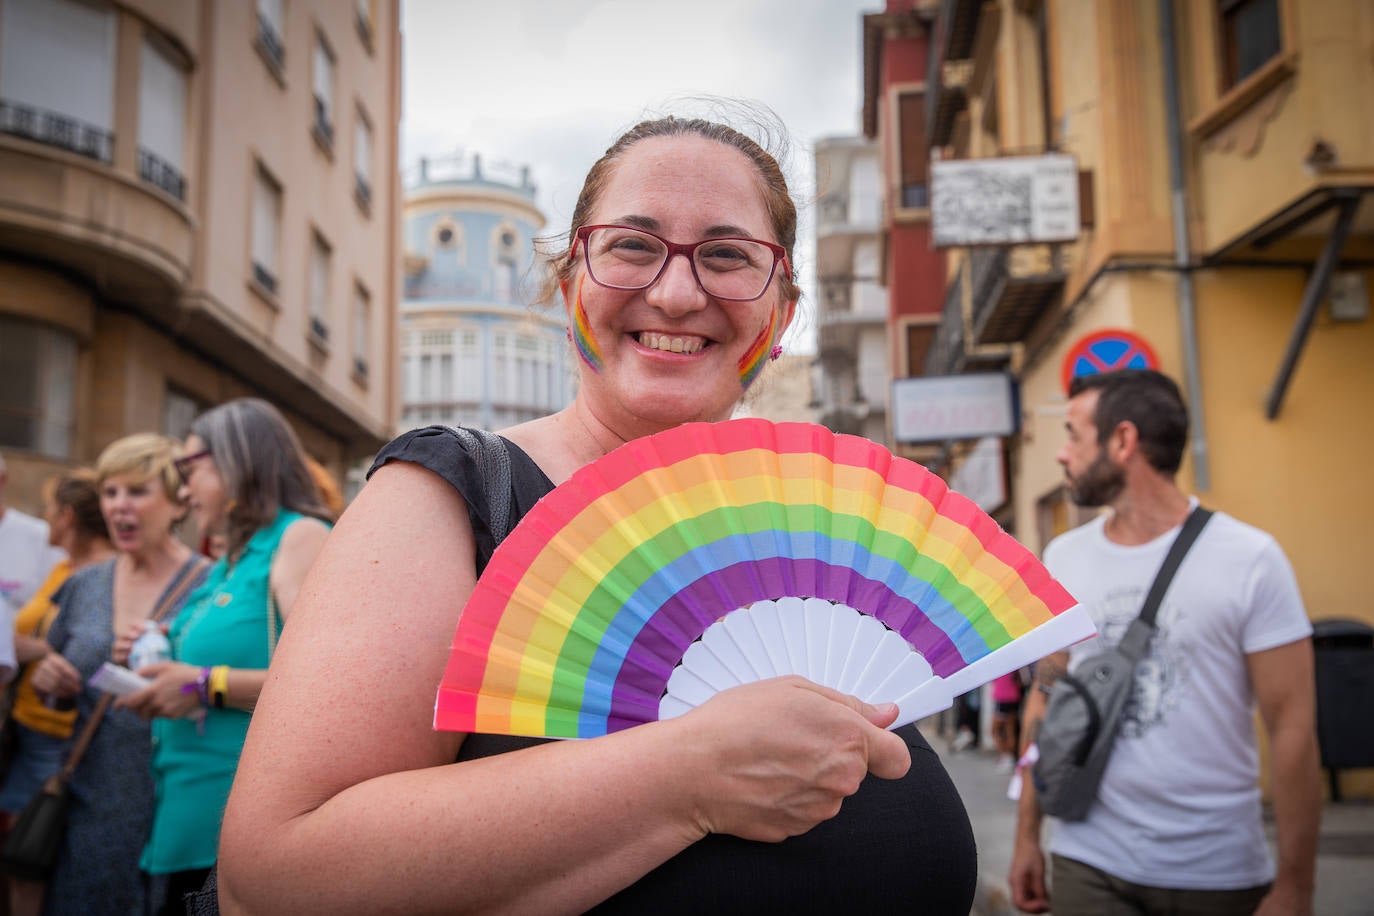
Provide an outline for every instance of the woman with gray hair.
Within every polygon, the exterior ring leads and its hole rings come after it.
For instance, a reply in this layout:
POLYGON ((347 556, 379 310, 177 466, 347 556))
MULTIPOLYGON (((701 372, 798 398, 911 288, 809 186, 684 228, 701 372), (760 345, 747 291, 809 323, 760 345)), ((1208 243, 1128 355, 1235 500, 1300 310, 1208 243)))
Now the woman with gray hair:
MULTIPOLYGON (((167 876, 166 912, 182 912, 182 894, 198 889, 217 858, 219 825, 247 730, 280 629, 292 609, 304 577, 327 536, 330 513, 321 500, 298 439, 281 414, 267 402, 241 398, 208 411, 194 422, 177 465, 186 498, 203 531, 225 530, 228 547, 169 631, 173 660, 144 666, 138 671, 154 683, 121 699, 118 705, 155 721, 152 771, 158 790, 153 824, 139 865, 149 874, 167 876)), ((141 632, 135 628, 123 634, 120 648, 126 652, 141 632)))

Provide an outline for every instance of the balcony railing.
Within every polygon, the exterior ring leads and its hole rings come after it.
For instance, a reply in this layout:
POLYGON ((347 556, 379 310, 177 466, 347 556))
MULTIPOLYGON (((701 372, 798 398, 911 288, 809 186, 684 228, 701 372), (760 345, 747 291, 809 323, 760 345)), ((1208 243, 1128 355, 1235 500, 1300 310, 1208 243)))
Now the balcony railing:
POLYGON ((311 316, 310 323, 310 333, 312 338, 320 342, 327 342, 329 337, 329 329, 327 324, 320 318, 316 316, 311 316))
POLYGON ((271 22, 259 13, 258 18, 258 33, 257 40, 259 48, 268 61, 276 70, 279 75, 284 69, 284 46, 280 36, 271 22))
POLYGON ((0 99, 0 133, 5 133, 53 146, 106 163, 112 163, 113 133, 60 113, 21 104, 13 101, 0 99))
POLYGON ((959 271, 947 290, 940 324, 931 342, 930 349, 925 361, 925 373, 932 376, 954 374, 962 368, 964 345, 962 306, 964 271, 959 271))
POLYGON ((254 281, 265 290, 270 293, 276 293, 277 289, 277 279, 274 274, 259 262, 255 261, 252 264, 254 281))
POLYGON ((979 248, 970 252, 970 270, 972 282, 972 328, 975 341, 978 345, 1022 342, 1062 290, 1066 276, 1058 262, 1058 250, 1048 245, 1024 245, 1010 248, 979 248))
POLYGON ((367 379, 369 371, 368 361, 364 358, 360 356, 355 356, 353 360, 353 374, 361 379, 367 379))
POLYGON ((185 179, 176 168, 144 148, 139 148, 138 155, 139 175, 144 180, 156 186, 179 200, 185 201, 185 179))
POLYGON ((314 119, 312 128, 316 138, 327 149, 333 148, 334 131, 327 102, 317 94, 314 98, 314 119))
POLYGON ((355 196, 359 205, 366 211, 370 211, 371 205, 371 196, 370 183, 363 175, 355 173, 355 196))
POLYGON ((971 67, 949 66, 950 62, 966 62, 971 54, 984 0, 943 0, 935 27, 935 36, 927 61, 926 121, 930 147, 942 147, 948 144, 956 115, 966 106, 965 86, 971 67))

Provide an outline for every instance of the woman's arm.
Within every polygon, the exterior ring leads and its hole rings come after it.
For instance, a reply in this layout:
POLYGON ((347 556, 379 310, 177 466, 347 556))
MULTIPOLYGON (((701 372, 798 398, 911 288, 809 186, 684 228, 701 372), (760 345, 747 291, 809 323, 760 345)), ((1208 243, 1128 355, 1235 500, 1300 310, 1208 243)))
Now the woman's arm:
POLYGON ((24 635, 15 635, 14 640, 17 662, 22 665, 41 659, 51 651, 51 647, 44 638, 24 635))
POLYGON ((894 717, 797 679, 781 679, 727 692, 689 715, 588 741, 556 742, 501 756, 454 764, 463 736, 431 729, 434 700, 461 607, 474 586, 473 538, 463 500, 440 478, 414 465, 394 463, 380 470, 346 512, 305 582, 254 716, 220 837, 220 900, 227 913, 309 909, 336 912, 579 912, 612 894, 711 831, 771 840, 802 832, 835 812, 868 771, 898 777, 910 763, 904 741, 878 727, 894 717))
MULTIPOLYGON (((166 662, 142 667, 138 673, 153 680, 153 685, 119 699, 115 706, 128 709, 146 719, 157 717, 178 718, 195 715, 201 708, 199 691, 190 689, 203 674, 200 667, 174 662, 166 662)), ((329 528, 315 518, 302 518, 288 526, 273 557, 269 573, 269 586, 276 601, 279 614, 284 622, 294 604, 305 576, 328 536, 329 528)), ((223 702, 226 707, 248 710, 254 708, 266 677, 266 669, 228 668, 223 702)), ((135 638, 142 627, 140 623, 129 635, 135 638)), ((127 659, 128 649, 125 645, 123 654, 127 659)), ((116 655, 122 640, 116 642, 116 655)))

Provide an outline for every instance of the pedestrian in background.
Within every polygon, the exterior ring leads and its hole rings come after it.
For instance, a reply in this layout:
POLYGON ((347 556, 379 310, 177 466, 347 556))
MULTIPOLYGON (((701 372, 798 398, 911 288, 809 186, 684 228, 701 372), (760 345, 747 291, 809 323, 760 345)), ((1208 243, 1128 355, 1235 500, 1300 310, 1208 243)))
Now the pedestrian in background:
POLYGON ((48 525, 43 521, 6 505, 6 493, 9 482, 8 466, 0 453, 0 616, 0 683, 6 682, 13 676, 16 666, 11 630, 14 617, 28 602, 47 577, 50 571, 64 556, 61 549, 50 544, 48 525))
MULTIPOLYGON (((174 617, 191 586, 204 576, 208 563, 174 537, 174 528, 186 512, 177 494, 180 484, 174 466, 177 443, 157 434, 136 434, 116 441, 102 452, 96 464, 101 509, 117 556, 74 573, 53 596, 59 610, 47 634, 52 650, 37 664, 32 683, 38 694, 58 702, 76 700, 75 732, 79 734, 103 695, 86 682, 110 657, 115 634, 141 624, 161 605, 174 617)), ((148 902, 148 890, 139 872, 138 855, 148 835, 153 805, 153 784, 150 770, 151 736, 148 724, 127 710, 108 709, 70 783, 70 799, 62 848, 44 900, 43 913, 85 915, 142 913, 148 902)))
POLYGON ((992 682, 991 690, 994 707, 991 729, 994 742, 998 755, 998 768, 1009 772, 1014 766, 1018 754, 1020 719, 1023 690, 1020 669, 1003 675, 992 682))
MULTIPOLYGON (((1023 785, 1010 881, 1016 905, 1024 910, 1066 916, 1192 913, 1297 916, 1311 913, 1320 801, 1311 629, 1290 564, 1272 536, 1216 511, 1183 562, 1163 602, 1095 802, 1084 821, 1056 823, 1051 842, 1052 878, 1048 889, 1040 840, 1041 815, 1031 779, 1023 785), (1262 822, 1254 712, 1257 704, 1269 741, 1273 806, 1278 838, 1277 873, 1269 852, 1262 822)), ((1100 635, 1039 662, 1036 683, 1024 715, 1031 740, 1044 715, 1047 688, 1081 659, 1117 644, 1137 614, 1168 549, 1195 504, 1176 484, 1188 430, 1188 413, 1175 383, 1156 371, 1132 370, 1074 378, 1067 410, 1067 441, 1058 454, 1072 499, 1080 506, 1111 508, 1108 513, 1053 540, 1044 551, 1045 566, 1092 614, 1100 635)))
MULTIPOLYGON (((278 411, 264 400, 238 399, 212 409, 193 422, 177 467, 184 484, 183 491, 202 531, 225 532, 225 551, 169 630, 171 660, 140 668, 137 673, 154 680, 149 687, 121 698, 115 705, 154 721, 153 775, 157 786, 155 815, 139 865, 152 876, 166 876, 165 913, 184 913, 182 895, 199 889, 217 857, 220 822, 251 716, 281 629, 296 601, 304 577, 325 539, 332 514, 323 504, 297 437, 278 411)), ((140 634, 137 624, 122 635, 121 646, 125 652, 140 634)))
MULTIPOLYGON (((75 709, 54 709, 40 698, 32 684, 36 664, 52 650, 45 638, 58 610, 52 596, 72 574, 91 565, 111 560, 115 554, 101 510, 98 482, 93 470, 79 469, 57 475, 45 482, 43 493, 50 543, 64 551, 67 558, 55 565, 44 583, 15 619, 15 646, 22 673, 12 688, 13 699, 10 711, 14 748, 0 793, 0 833, 8 833, 13 821, 43 783, 60 769, 76 717, 75 709)), ((41 909, 43 884, 9 878, 10 916, 34 915, 41 909)))

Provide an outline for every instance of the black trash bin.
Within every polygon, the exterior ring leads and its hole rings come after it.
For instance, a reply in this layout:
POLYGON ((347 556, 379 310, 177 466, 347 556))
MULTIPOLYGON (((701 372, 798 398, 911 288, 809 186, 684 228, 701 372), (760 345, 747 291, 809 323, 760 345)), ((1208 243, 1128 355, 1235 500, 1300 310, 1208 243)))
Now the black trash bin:
POLYGON ((1317 729, 1322 767, 1327 768, 1332 801, 1341 800, 1338 771, 1345 768, 1374 767, 1374 728, 1370 728, 1370 710, 1374 708, 1374 628, 1362 622, 1344 619, 1314 621, 1313 637, 1317 704, 1317 729))

